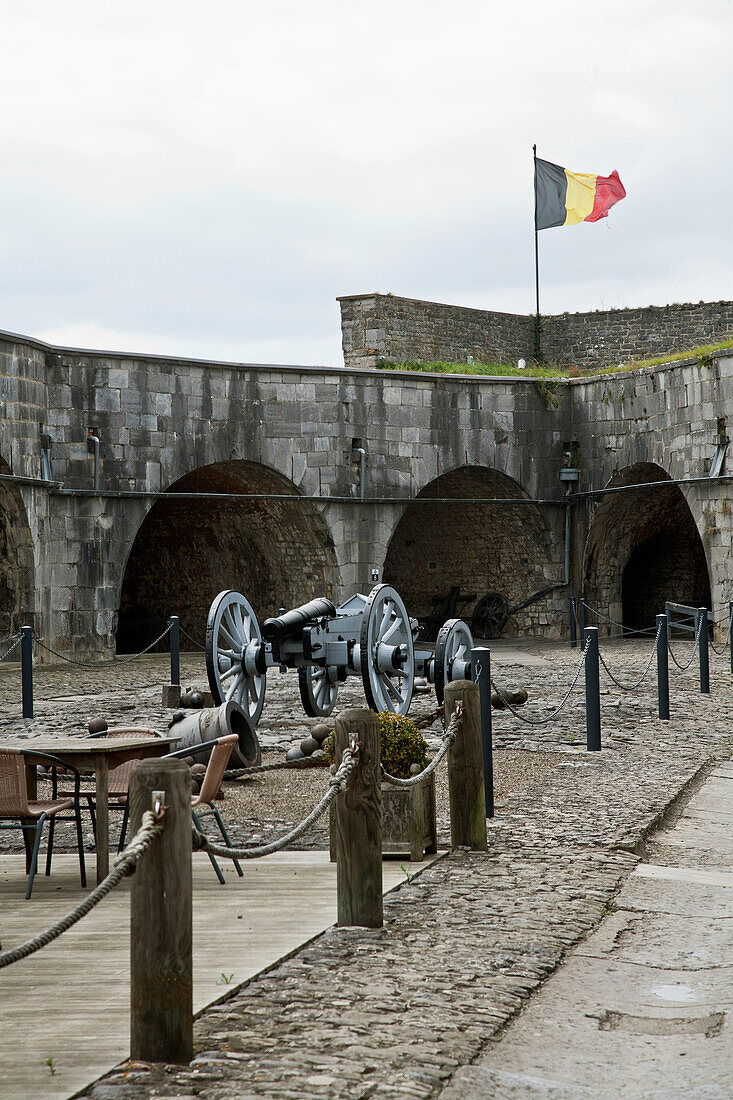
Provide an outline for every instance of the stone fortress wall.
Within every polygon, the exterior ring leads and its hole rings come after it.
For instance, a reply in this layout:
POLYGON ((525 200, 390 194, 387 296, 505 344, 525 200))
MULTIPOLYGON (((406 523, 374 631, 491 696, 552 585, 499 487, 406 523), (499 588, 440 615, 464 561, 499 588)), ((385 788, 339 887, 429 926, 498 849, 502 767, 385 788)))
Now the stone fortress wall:
MULTIPOLYGON (((414 361, 485 362, 516 363, 519 358, 529 361, 535 357, 535 316, 526 316, 429 302, 386 294, 371 294, 340 297, 344 365, 356 368, 377 366, 380 360, 401 363, 414 361)), ((546 362, 594 369, 714 343, 733 335, 733 302, 723 301, 542 316, 542 351, 546 362)))
POLYGON ((178 613, 186 630, 201 641, 208 605, 222 587, 236 588, 248 595, 260 616, 320 594, 339 597, 370 589, 372 570, 404 589, 410 613, 425 615, 453 584, 465 594, 501 593, 512 607, 548 585, 547 595, 511 616, 506 632, 559 637, 567 628, 568 596, 584 585, 589 598, 614 618, 635 613, 637 593, 655 583, 654 599, 661 599, 666 575, 671 598, 702 599, 706 584, 716 610, 733 598, 733 513, 726 479, 667 488, 669 509, 651 505, 659 488, 572 502, 569 587, 564 585, 565 486, 558 478, 569 448, 577 455, 581 491, 664 478, 704 478, 733 415, 733 352, 630 373, 572 379, 548 390, 524 378, 445 376, 363 369, 236 364, 56 348, 26 337, 0 334, 0 633, 4 637, 30 621, 43 642, 64 653, 110 655, 124 629, 130 647, 157 634, 161 618, 178 613), (99 488, 95 492, 87 435, 92 427, 100 440, 99 488), (41 447, 50 435, 51 481, 43 479, 41 447), (366 450, 364 501, 360 501, 360 446, 366 450), (672 507, 680 518, 671 533, 665 524, 672 507))

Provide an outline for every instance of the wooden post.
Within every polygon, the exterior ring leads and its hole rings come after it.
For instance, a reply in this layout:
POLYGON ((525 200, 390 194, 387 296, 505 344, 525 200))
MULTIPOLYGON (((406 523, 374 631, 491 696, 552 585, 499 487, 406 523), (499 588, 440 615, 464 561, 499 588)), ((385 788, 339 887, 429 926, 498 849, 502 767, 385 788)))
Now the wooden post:
POLYGON ((347 788, 336 800, 337 892, 338 926, 383 927, 382 872, 382 824, 380 759, 381 741, 378 718, 372 711, 360 708, 348 708, 335 721, 335 761, 340 764, 343 753, 354 739, 360 744, 356 767, 350 776, 347 788))
POLYGON ((448 770, 451 825, 451 843, 453 847, 464 846, 474 850, 486 851, 487 847, 486 812, 483 757, 481 732, 480 694, 478 684, 464 680, 455 680, 445 686, 445 715, 446 727, 459 702, 465 711, 455 739, 448 752, 448 770))
POLYGON ((144 810, 153 809, 153 791, 165 791, 165 829, 142 857, 131 880, 131 1059, 146 1062, 189 1063, 193 1055, 192 906, 191 782, 189 767, 179 759, 148 759, 137 762, 132 769, 130 785, 131 813, 131 835, 139 828, 144 810))

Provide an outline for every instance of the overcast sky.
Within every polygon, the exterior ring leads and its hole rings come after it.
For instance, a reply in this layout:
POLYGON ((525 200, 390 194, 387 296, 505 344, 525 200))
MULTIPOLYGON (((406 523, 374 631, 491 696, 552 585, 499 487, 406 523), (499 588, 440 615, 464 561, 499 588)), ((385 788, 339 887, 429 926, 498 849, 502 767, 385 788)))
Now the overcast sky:
POLYGON ((732 216, 733 4, 728 0, 617 0, 613 5, 562 0, 497 4, 484 0, 339 0, 214 0, 195 4, 179 0, 0 0, 1 41, 0 328, 71 345, 250 361, 341 364, 338 295, 378 291, 490 309, 534 311, 532 142, 541 157, 576 171, 606 174, 617 168, 628 194, 604 222, 544 230, 540 235, 543 313, 733 297, 732 216))

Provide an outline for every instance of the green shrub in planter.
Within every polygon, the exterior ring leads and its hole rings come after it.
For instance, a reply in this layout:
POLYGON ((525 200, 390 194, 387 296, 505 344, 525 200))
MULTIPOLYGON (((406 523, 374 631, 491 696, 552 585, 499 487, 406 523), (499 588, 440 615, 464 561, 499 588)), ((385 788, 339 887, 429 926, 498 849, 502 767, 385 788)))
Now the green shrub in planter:
MULTIPOLYGON (((381 738, 381 763, 386 772, 398 778, 409 778, 411 774, 410 769, 413 764, 418 765, 420 771, 428 765, 427 745, 419 729, 411 719, 388 712, 382 712, 378 714, 381 738)), ((330 733, 323 745, 327 761, 334 764, 335 750, 334 734, 330 733)))

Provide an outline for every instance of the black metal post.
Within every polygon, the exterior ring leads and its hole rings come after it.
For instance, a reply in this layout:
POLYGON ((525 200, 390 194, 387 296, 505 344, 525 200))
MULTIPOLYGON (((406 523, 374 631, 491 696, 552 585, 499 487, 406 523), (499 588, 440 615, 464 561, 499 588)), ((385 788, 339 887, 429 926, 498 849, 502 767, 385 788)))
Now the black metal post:
POLYGON ((703 694, 710 694, 709 661, 709 646, 708 613, 706 608, 698 608, 697 621, 696 625, 699 632, 699 653, 700 675, 700 692, 703 694))
POLYGON ((599 654, 598 631, 597 627, 584 628, 583 636, 585 644, 589 643, 585 659, 586 717, 587 751, 601 751, 601 743, 600 696, 599 673, 599 654))
POLYGON ((490 651, 488 647, 477 647, 471 650, 471 659, 472 679, 478 684, 481 719, 481 729, 484 775, 484 782, 486 813, 487 818, 494 817, 493 763, 491 692, 490 651))
POLYGON ((586 606, 583 597, 581 596, 578 602, 578 620, 580 632, 585 637, 586 623, 586 606))
POLYGON ((170 684, 176 686, 180 686, 180 625, 178 616, 170 616, 170 684))
POLYGON ((570 648, 573 649, 577 648, 577 621, 576 598, 571 596, 569 601, 570 607, 570 648))
POLYGON ((656 621, 658 633, 657 648, 658 707, 660 720, 669 720, 670 715, 669 704, 669 679, 667 614, 656 615, 656 621))
POLYGON ((31 720, 34 716, 33 695, 33 647, 32 640, 33 634, 32 627, 26 626, 21 629, 21 673, 22 695, 22 718, 31 720))

